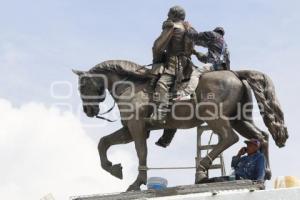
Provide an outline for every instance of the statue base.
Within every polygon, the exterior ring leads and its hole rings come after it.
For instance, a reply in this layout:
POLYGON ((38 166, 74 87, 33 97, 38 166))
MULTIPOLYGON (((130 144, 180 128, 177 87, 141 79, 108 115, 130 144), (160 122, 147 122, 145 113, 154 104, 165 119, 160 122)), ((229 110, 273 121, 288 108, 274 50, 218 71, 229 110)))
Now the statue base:
POLYGON ((184 195, 200 193, 210 193, 213 195, 217 194, 222 191, 241 190, 247 190, 251 191, 260 190, 264 189, 264 184, 255 182, 250 180, 238 180, 234 181, 223 182, 213 183, 199 184, 170 187, 160 191, 158 190, 149 190, 129 192, 125 192, 117 194, 107 195, 98 195, 79 197, 72 197, 71 200, 108 200, 106 199, 113 200, 128 200, 145 199, 159 197, 168 197, 180 195, 184 195))

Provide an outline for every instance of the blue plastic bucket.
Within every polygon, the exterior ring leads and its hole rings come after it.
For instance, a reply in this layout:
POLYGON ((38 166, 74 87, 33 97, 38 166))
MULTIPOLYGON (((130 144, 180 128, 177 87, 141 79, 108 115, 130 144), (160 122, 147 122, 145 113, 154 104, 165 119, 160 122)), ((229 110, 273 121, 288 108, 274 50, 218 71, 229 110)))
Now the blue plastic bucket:
POLYGON ((147 187, 148 189, 159 190, 163 190, 167 188, 168 181, 165 179, 161 177, 152 177, 148 179, 147 183, 147 187))

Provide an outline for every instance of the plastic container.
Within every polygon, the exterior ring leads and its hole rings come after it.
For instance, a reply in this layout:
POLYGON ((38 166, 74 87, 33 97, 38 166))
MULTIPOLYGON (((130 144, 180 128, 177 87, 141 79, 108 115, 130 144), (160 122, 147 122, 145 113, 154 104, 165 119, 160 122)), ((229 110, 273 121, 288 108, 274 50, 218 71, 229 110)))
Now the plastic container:
POLYGON ((231 172, 229 176, 229 181, 233 181, 237 179, 236 178, 234 167, 233 169, 232 167, 231 172))
POLYGON ((275 181, 274 188, 276 189, 281 188, 285 188, 300 187, 300 181, 297 177, 291 176, 279 176, 281 177, 277 177, 275 181))
POLYGON ((147 187, 148 189, 159 190, 163 190, 167 188, 168 182, 167 180, 161 177, 152 177, 148 179, 147 183, 147 187))

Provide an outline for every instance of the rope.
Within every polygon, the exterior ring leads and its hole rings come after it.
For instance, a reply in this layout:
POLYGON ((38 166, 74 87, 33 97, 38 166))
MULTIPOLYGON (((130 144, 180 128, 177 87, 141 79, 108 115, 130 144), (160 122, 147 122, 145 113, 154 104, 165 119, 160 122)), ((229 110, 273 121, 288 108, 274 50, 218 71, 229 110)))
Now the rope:
POLYGON ((139 167, 140 172, 141 171, 156 170, 179 170, 190 169, 194 169, 197 167, 148 167, 142 166, 144 167, 139 167))
MULTIPOLYGON (((211 145, 212 137, 214 133, 212 131, 211 133, 208 145, 211 145)), ((207 149, 207 156, 209 153, 209 149, 207 149)))
MULTIPOLYGON (((138 169, 140 171, 158 170, 181 170, 192 169, 196 169, 196 167, 151 167, 143 166, 139 166, 138 169)), ((210 137, 209 141, 209 145, 210 145, 212 141, 212 137, 214 133, 212 131, 210 137)), ((199 167, 205 170, 206 172, 206 168, 200 164, 199 167)), ((211 162, 212 162, 212 160, 208 154, 208 149, 207 151, 207 155, 211 162)), ((225 160, 221 159, 222 164, 224 167, 224 161, 225 160)), ((225 170, 224 168, 223 170, 225 170)), ((223 174, 223 171, 222 172, 223 174)))

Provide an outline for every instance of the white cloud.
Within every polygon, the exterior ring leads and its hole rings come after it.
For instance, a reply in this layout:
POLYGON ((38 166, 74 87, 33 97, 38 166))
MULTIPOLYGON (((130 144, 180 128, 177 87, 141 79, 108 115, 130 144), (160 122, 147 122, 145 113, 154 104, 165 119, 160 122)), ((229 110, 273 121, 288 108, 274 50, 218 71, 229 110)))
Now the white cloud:
MULTIPOLYGON (((38 199, 51 192, 56 199, 66 199, 70 196, 82 194, 105 193, 109 192, 124 191, 129 184, 128 179, 128 171, 125 171, 126 175, 125 180, 120 181, 101 169, 97 149, 97 144, 86 135, 78 119, 69 112, 61 112, 56 108, 47 108, 43 104, 33 103, 26 104, 18 108, 13 107, 9 101, 0 98, 0 121, 1 125, 0 136, 0 156, 1 160, 0 175, 0 193, 2 199, 26 199, 30 200, 34 199, 38 199)), ((120 160, 128 166, 132 161, 132 157, 125 152, 119 153, 112 152, 110 156, 113 160, 120 160)))

